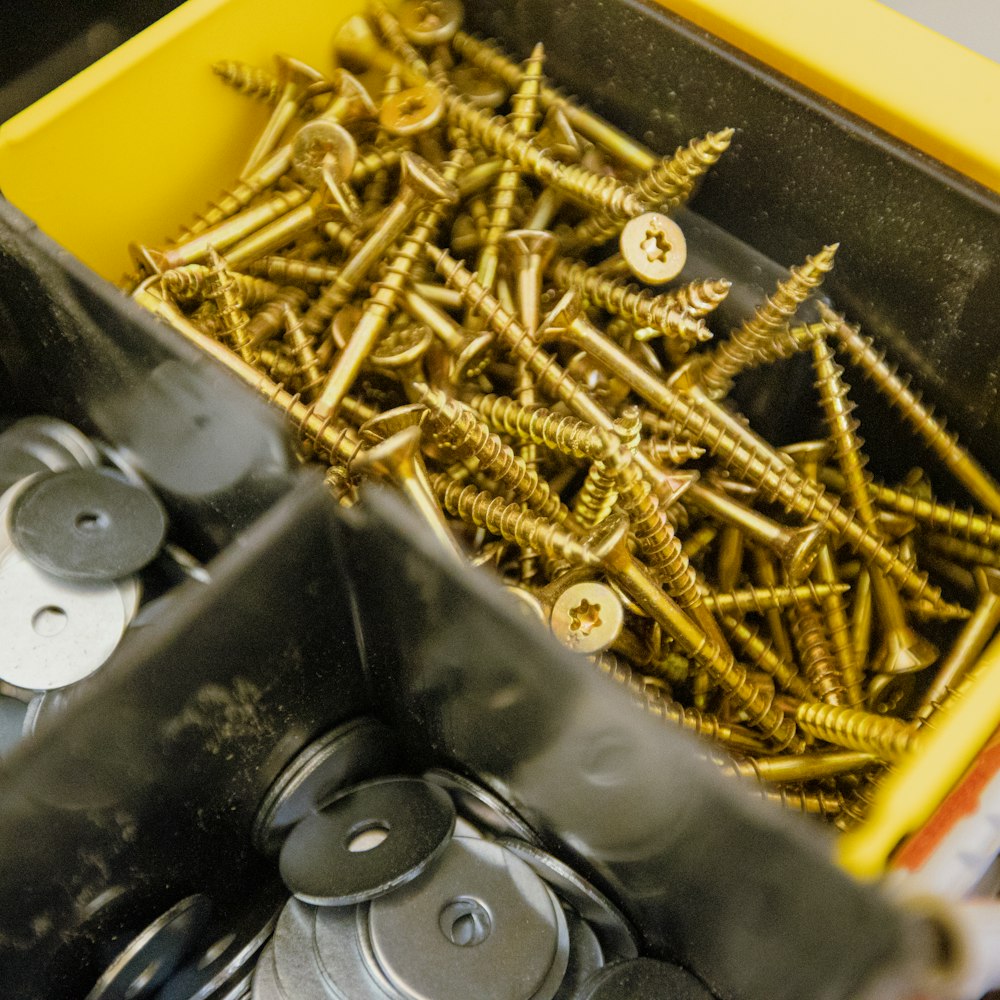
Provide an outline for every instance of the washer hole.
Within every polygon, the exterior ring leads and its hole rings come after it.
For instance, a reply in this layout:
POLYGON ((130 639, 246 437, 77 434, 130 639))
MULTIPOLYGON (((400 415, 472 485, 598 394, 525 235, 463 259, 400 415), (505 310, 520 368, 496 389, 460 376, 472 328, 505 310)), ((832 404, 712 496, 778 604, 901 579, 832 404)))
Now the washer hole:
POLYGON ((492 918, 487 908, 477 900, 470 898, 461 898, 448 903, 441 912, 439 923, 440 928, 445 937, 453 944, 460 947, 472 947, 482 944, 492 933, 492 918))
POLYGON ((353 853, 362 853, 370 851, 382 844, 388 837, 390 830, 390 825, 385 820, 371 820, 357 825, 349 832, 346 841, 347 850, 353 853))
POLYGON ((153 960, 131 984, 124 995, 124 1000, 136 1000, 158 984, 160 975, 164 965, 164 958, 158 958, 153 960))
POLYGON ((54 637, 64 630, 68 622, 68 616, 65 610, 53 605, 42 608, 35 612, 31 620, 32 627, 35 633, 44 638, 54 637))
POLYGON ((101 512, 85 511, 78 514, 75 519, 75 527, 80 531, 87 533, 103 529, 107 527, 108 521, 107 515, 101 512))

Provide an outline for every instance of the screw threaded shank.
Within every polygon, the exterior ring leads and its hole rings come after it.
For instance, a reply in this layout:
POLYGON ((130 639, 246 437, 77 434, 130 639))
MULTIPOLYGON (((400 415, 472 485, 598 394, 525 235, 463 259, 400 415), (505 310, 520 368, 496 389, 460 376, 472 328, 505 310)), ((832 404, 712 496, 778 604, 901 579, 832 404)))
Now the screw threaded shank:
POLYGON ((916 749, 920 742, 919 729, 890 716, 882 716, 848 707, 822 703, 806 703, 798 706, 795 717, 801 729, 819 739, 847 748, 874 754, 891 763, 897 762, 916 749))
MULTIPOLYGON (((594 304, 639 326, 653 327, 665 337, 680 339, 693 343, 703 342, 711 338, 711 333, 700 318, 692 315, 678 306, 676 293, 670 292, 657 294, 630 283, 624 278, 610 279, 594 268, 589 268, 584 262, 562 259, 551 269, 554 283, 564 289, 577 288, 594 304)), ((701 282, 702 285, 712 285, 715 292, 720 283, 701 282)), ((729 283, 725 282, 725 288, 728 293, 729 283)))
POLYGON ((446 396, 443 392, 428 387, 418 388, 422 402, 427 407, 434 432, 446 438, 453 448, 480 463, 482 471, 510 490, 516 498, 543 516, 561 523, 567 519, 568 511, 546 481, 505 443, 472 409, 446 396))
POLYGON ((923 402, 918 394, 909 388, 908 380, 899 376, 895 367, 886 362, 885 354, 877 350, 872 342, 831 310, 821 305, 820 311, 830 331, 848 357, 875 385, 932 452, 938 456, 962 485, 994 515, 1000 515, 1000 487, 959 443, 957 437, 948 430, 944 420, 935 416, 932 408, 923 402))
POLYGON ((786 325, 799 307, 820 285, 826 274, 832 269, 838 245, 833 243, 807 259, 804 264, 792 268, 790 277, 778 283, 776 290, 755 310, 754 314, 726 339, 718 342, 706 356, 701 373, 702 383, 710 397, 719 398, 727 393, 734 378, 745 369, 757 363, 761 352, 786 325))
POLYGON ((534 142, 520 135, 501 117, 492 115, 472 105, 453 86, 441 87, 450 121, 492 152, 518 163, 520 167, 585 204, 601 209, 606 209, 626 217, 641 214, 645 207, 627 185, 609 176, 603 176, 573 164, 565 164, 551 156, 534 142))
POLYGON ((501 497, 452 480, 444 472, 430 475, 430 482, 442 506, 447 513, 477 527, 482 528, 518 546, 543 553, 550 559, 568 562, 574 565, 593 564, 595 560, 581 541, 565 529, 526 510, 519 503, 509 503, 501 497))

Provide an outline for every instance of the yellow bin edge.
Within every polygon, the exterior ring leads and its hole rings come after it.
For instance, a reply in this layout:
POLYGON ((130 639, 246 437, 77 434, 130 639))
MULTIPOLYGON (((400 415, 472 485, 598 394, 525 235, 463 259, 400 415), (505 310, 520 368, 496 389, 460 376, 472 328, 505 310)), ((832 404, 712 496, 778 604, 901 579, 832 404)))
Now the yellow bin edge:
POLYGON ((989 188, 1000 193, 1000 130, 994 126, 1000 115, 1000 65, 873 0, 657 0, 660 4, 759 60, 989 188))
POLYGON ((115 282, 131 268, 127 247, 133 240, 161 246, 215 194, 234 182, 255 139, 271 109, 232 90, 215 77, 210 68, 218 60, 235 59, 267 67, 277 52, 288 52, 328 73, 333 67, 332 38, 337 25, 364 8, 363 0, 190 0, 0 126, 0 191, 44 231, 104 277, 115 282))

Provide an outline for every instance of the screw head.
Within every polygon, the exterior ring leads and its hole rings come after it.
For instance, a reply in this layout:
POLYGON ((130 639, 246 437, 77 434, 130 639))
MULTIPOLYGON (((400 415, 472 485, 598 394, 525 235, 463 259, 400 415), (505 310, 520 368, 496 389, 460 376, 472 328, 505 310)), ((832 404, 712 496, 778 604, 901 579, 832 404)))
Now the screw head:
POLYGON ((324 184, 324 164, 327 157, 331 157, 331 166, 338 181, 345 182, 349 179, 357 158, 357 148, 355 140, 347 130, 338 124, 321 119, 316 119, 303 125, 297 132, 293 141, 292 168, 298 180, 310 188, 317 189, 324 184))
POLYGON ((503 104, 509 96, 508 88, 499 78, 470 63, 463 63, 451 71, 450 77, 452 85, 469 103, 476 107, 493 110, 503 104))
POLYGON ((424 85, 404 89, 384 100, 379 115, 379 123, 384 130, 391 135, 405 137, 416 135, 434 128, 443 119, 445 108, 443 96, 437 88, 430 85, 424 85))
POLYGON ((431 46, 448 43, 462 25, 463 9, 458 0, 405 0, 400 6, 397 15, 400 26, 407 37, 413 44, 420 46, 431 46))
POLYGON ((554 106, 549 108, 541 126, 535 137, 535 143, 555 159, 567 164, 579 162, 585 149, 562 108, 554 106))
POLYGON ((606 649, 618 638, 624 623, 624 608, 616 593, 607 584, 594 580, 587 580, 574 583, 562 591, 553 604, 549 622, 554 635, 564 645, 573 650, 583 653, 596 653, 606 649))
POLYGON ((658 212, 648 212, 630 219, 623 229, 620 238, 620 249, 623 257, 634 275, 646 283, 656 285, 665 283, 676 277, 682 270, 686 261, 686 241, 680 227, 667 216, 658 212))

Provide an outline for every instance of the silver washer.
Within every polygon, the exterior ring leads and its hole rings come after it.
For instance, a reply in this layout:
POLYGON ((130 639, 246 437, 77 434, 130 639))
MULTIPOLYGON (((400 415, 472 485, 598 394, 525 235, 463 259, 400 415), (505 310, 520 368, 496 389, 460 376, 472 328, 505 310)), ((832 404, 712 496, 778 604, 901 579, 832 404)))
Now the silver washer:
POLYGON ((337 1000, 383 1000, 387 997, 397 1000, 406 1000, 384 975, 371 954, 367 925, 369 903, 352 907, 324 907, 317 910, 315 922, 315 941, 320 966, 333 993, 337 1000))
POLYGON ((275 966, 273 940, 262 951, 254 972, 251 984, 251 1000, 289 1000, 282 990, 278 981, 275 966))
POLYGON ((292 898, 285 906, 278 920, 272 941, 276 979, 280 990, 292 1000, 328 1000, 332 996, 320 967, 314 943, 315 908, 292 898))
POLYGON ((627 919, 604 895, 571 867, 542 849, 513 838, 500 838, 497 843, 525 863, 538 875, 547 882, 586 920, 592 925, 606 953, 613 959, 638 957, 638 951, 634 934, 627 919))
POLYGON ((557 990, 567 963, 568 934, 562 909, 543 881, 524 863, 490 841, 456 838, 451 843, 427 876, 371 903, 368 923, 373 954, 385 977, 409 1000, 466 1000, 470 997, 490 997, 496 1000, 551 1000, 557 990))
POLYGON ((100 667, 117 647, 127 623, 123 597, 116 584, 75 585, 45 574, 17 552, 12 550, 0 557, 0 633, 4 638, 0 661, 0 678, 19 687, 35 690, 48 690, 64 687, 83 679, 100 667))
POLYGON ((180 901, 163 914, 134 938, 102 975, 84 1000, 128 1000, 153 993, 173 972, 205 925, 211 908, 208 898, 201 894, 195 894, 180 901))

